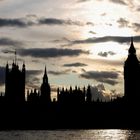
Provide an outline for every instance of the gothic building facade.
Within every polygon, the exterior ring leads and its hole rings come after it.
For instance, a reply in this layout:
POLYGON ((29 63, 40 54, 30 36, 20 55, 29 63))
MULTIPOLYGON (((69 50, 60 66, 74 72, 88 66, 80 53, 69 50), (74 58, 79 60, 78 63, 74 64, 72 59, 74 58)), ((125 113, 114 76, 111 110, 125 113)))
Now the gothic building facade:
POLYGON ((6 101, 14 103, 21 103, 25 102, 25 76, 26 72, 25 65, 24 63, 21 70, 19 70, 19 67, 17 63, 16 65, 16 61, 14 62, 13 62, 11 70, 9 67, 8 62, 6 66, 5 81, 5 97, 6 101))
POLYGON ((130 47, 128 51, 128 56, 124 64, 124 95, 125 93, 124 98, 129 102, 133 102, 133 103, 138 101, 140 97, 140 92, 139 94, 140 89, 140 85, 139 87, 140 81, 140 63, 138 59, 136 54, 136 50, 133 43, 133 38, 131 38, 131 42, 130 47))

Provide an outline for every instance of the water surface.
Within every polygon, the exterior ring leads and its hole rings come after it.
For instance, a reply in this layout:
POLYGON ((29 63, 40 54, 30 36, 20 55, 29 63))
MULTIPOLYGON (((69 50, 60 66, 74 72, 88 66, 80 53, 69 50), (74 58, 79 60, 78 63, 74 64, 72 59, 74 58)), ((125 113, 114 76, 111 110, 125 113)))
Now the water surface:
POLYGON ((25 131, 0 131, 0 140, 136 140, 140 139, 140 132, 139 130, 135 131, 133 130, 129 130, 111 129, 107 129, 105 130, 36 130, 38 131, 34 130, 30 131, 31 130, 25 131))

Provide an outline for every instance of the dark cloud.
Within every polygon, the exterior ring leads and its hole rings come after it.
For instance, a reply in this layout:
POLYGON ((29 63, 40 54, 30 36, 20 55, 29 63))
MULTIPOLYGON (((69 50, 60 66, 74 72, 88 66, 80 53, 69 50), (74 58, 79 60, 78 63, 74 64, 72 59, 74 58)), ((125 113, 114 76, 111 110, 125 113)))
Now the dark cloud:
POLYGON ((82 73, 83 77, 91 79, 94 78, 96 79, 101 78, 106 78, 117 79, 118 77, 118 73, 111 71, 107 72, 109 71, 87 71, 87 72, 83 74, 82 73))
POLYGON ((77 71, 76 70, 72 70, 72 73, 77 73, 77 71))
POLYGON ((123 0, 109 0, 109 1, 114 3, 123 5, 127 5, 125 1, 123 0))
POLYGON ((28 77, 41 74, 42 72, 42 70, 27 70, 26 73, 27 78, 28 77))
MULTIPOLYGON (((67 45, 71 46, 70 45, 78 44, 82 44, 97 43, 107 42, 111 41, 119 43, 126 43, 130 42, 130 38, 132 37, 115 36, 105 36, 103 37, 99 37, 95 38, 97 37, 91 38, 90 38, 83 40, 77 40, 71 41, 72 42, 67 45)), ((133 37, 135 42, 140 42, 140 36, 135 36, 133 37)))
POLYGON ((108 55, 108 53, 106 52, 99 52, 98 55, 103 57, 107 57, 108 55))
POLYGON ((89 33, 94 34, 95 34, 97 33, 93 31, 89 31, 89 33))
POLYGON ((87 66, 87 64, 76 62, 78 63, 65 64, 62 66, 67 67, 82 67, 87 66))
POLYGON ((29 56, 39 58, 51 58, 67 56, 79 56, 81 54, 90 54, 88 53, 90 52, 79 49, 74 49, 76 50, 70 49, 64 49, 58 48, 60 49, 56 48, 32 48, 30 49, 23 49, 18 51, 18 54, 22 56, 29 56))
POLYGON ((132 23, 132 26, 137 33, 140 29, 140 23, 132 23))
POLYGON ((86 25, 89 25, 94 26, 94 23, 92 22, 86 22, 86 25))
POLYGON ((28 25, 28 23, 27 23, 21 19, 8 19, 0 18, 0 27, 9 26, 23 27, 29 26, 28 25))
POLYGON ((9 19, 11 18, 7 19, 9 18, 0 18, 0 27, 22 27, 20 28, 24 27, 27 27, 35 25, 50 25, 48 26, 53 25, 71 25, 82 26, 89 25, 94 26, 94 23, 90 22, 86 22, 76 21, 70 19, 66 19, 52 18, 39 18, 35 15, 30 15, 26 16, 23 20, 23 18, 19 18, 13 19, 15 18, 11 19, 13 18, 9 19), (35 19, 32 19, 33 18, 35 19))
POLYGON ((0 38, 0 46, 13 46, 18 47, 22 45, 23 45, 23 43, 18 41, 13 40, 9 38, 0 38))
POLYGON ((110 55, 114 55, 117 54, 112 51, 108 51, 108 54, 110 55))
POLYGON ((66 74, 64 72, 60 71, 48 71, 49 74, 56 75, 61 75, 66 74))
POLYGON ((113 55, 117 54, 111 51, 107 51, 109 52, 99 52, 98 55, 103 57, 107 57, 109 55, 113 55))
POLYGON ((117 72, 109 71, 88 71, 83 73, 80 75, 80 76, 87 79, 94 79, 99 82, 108 83, 106 84, 114 85, 118 83, 116 80, 118 78, 119 74, 117 72))
POLYGON ((69 69, 65 69, 67 70, 59 71, 48 71, 49 74, 56 75, 54 76, 61 75, 68 74, 68 72, 72 71, 69 69))
POLYGON ((139 7, 135 10, 140 11, 140 7, 139 7))
POLYGON ((86 23, 79 21, 74 21, 70 19, 65 19, 51 18, 42 18, 38 21, 39 23, 37 24, 42 25, 73 25, 80 26, 89 25, 94 26, 94 23, 90 22, 84 22, 86 23))
POLYGON ((84 26, 84 24, 82 22, 78 21, 73 21, 69 19, 67 20, 52 18, 43 18, 39 20, 39 24, 53 25, 71 25, 84 26))
POLYGON ((135 32, 138 32, 140 29, 140 23, 131 23, 130 25, 130 22, 124 18, 121 18, 117 20, 117 22, 119 25, 119 27, 124 28, 122 27, 127 27, 131 28, 135 30, 135 32))
POLYGON ((0 66, 0 86, 3 86, 5 83, 5 67, 0 66))
POLYGON ((120 25, 118 26, 122 28, 123 27, 128 27, 129 25, 129 21, 124 18, 121 18, 117 20, 117 23, 120 25))

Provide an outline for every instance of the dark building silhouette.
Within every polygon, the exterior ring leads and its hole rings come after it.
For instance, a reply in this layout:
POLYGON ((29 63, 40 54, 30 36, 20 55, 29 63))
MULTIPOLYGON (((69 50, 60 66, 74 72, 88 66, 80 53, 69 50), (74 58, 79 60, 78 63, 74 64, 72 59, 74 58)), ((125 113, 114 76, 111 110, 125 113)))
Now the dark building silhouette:
POLYGON ((131 42, 130 47, 128 51, 128 57, 125 62, 124 67, 124 97, 127 101, 131 102, 135 102, 139 100, 140 96, 140 92, 139 94, 140 88, 139 84, 140 82, 140 63, 138 59, 136 54, 136 50, 133 43, 133 38, 131 38, 131 42))
POLYGON ((45 68, 43 79, 43 82, 41 86, 41 90, 40 88, 41 92, 40 98, 42 103, 50 103, 51 101, 51 97, 50 92, 51 94, 51 89, 49 83, 48 82, 48 78, 46 69, 46 65, 45 68))
POLYGON ((75 89, 72 89, 71 85, 68 91, 67 87, 64 91, 64 88, 61 89, 61 91, 58 87, 57 94, 57 99, 58 103, 69 104, 75 104, 73 105, 78 104, 82 104, 86 102, 89 103, 92 101, 91 90, 90 91, 90 86, 88 86, 87 90, 84 86, 83 90, 80 89, 80 87, 75 86, 75 89))
POLYGON ((33 90, 29 91, 28 89, 27 94, 27 102, 29 103, 33 103, 34 104, 39 103, 39 97, 40 95, 39 90, 38 92, 35 88, 33 92, 33 90))
POLYGON ((28 89, 27 94, 27 102, 33 104, 39 104, 37 103, 44 104, 50 104, 51 102, 51 91, 50 84, 48 82, 48 78, 46 68, 45 66, 44 76, 43 77, 43 81, 41 85, 40 90, 35 90, 37 89, 31 90, 29 91, 28 89))
POLYGON ((5 81, 5 95, 6 101, 14 103, 21 103, 25 102, 25 72, 26 74, 25 64, 23 64, 22 69, 23 70, 19 70, 19 67, 17 63, 16 65, 16 60, 14 63, 13 61, 12 68, 13 69, 10 69, 8 64, 8 62, 6 66, 5 81))

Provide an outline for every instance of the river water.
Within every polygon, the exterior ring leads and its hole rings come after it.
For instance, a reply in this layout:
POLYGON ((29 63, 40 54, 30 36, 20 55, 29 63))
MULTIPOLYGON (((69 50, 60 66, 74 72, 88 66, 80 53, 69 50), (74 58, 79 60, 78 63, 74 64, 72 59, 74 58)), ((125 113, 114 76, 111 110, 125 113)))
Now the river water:
POLYGON ((112 129, 107 129, 101 130, 103 129, 99 129, 97 130, 39 130, 17 131, 0 131, 0 140, 139 140, 140 138, 140 130, 130 130, 112 129))

